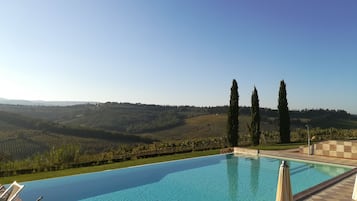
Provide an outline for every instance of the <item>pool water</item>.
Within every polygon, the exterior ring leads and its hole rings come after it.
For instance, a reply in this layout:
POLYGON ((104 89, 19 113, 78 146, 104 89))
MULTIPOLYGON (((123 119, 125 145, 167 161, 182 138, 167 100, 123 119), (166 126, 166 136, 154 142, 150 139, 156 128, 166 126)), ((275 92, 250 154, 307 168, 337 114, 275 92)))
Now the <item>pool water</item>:
MULTIPOLYGON (((73 176, 64 177, 28 182, 24 183, 25 187, 21 195, 22 200, 36 200, 41 194, 45 200, 56 201, 70 201, 74 200, 89 201, 244 201, 248 200, 263 201, 270 201, 275 199, 275 195, 279 168, 281 161, 280 159, 261 157, 254 158, 238 157, 230 154, 228 155, 217 155, 155 164, 73 176)), ((336 166, 330 166, 291 161, 289 161, 293 194, 300 192, 349 170, 348 168, 336 166)))

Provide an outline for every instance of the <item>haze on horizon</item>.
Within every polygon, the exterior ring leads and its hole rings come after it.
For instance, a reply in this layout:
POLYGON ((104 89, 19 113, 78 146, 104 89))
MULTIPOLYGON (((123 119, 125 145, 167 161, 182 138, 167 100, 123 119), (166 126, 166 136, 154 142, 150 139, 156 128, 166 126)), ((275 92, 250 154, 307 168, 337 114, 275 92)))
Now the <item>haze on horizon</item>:
POLYGON ((207 106, 228 105, 232 78, 238 81, 240 105, 250 106, 250 100, 253 87, 257 86, 261 107, 276 108, 280 80, 284 79, 287 85, 289 109, 342 109, 357 115, 357 22, 357 1, 309 0, 293 1, 275 0, 267 1, 259 0, 225 1, 215 0, 172 0, 94 1, 70 1, 14 0, 16 1, 0 1, 0 97, 11 99, 62 101, 124 102, 169 105, 184 105, 207 106))

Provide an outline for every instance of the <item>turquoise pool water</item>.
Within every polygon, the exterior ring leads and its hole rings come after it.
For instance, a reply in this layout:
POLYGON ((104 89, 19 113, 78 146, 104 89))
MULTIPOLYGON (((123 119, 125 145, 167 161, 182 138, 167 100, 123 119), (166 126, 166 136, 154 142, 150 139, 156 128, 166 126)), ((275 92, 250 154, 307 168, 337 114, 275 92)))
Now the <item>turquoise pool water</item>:
MULTIPOLYGON (((41 194, 45 200, 54 201, 72 201, 76 200, 87 201, 244 201, 248 200, 261 201, 270 201, 275 199, 278 171, 281 160, 279 159, 262 157, 253 158, 238 157, 231 155, 217 155, 211 156, 135 167, 59 178, 27 182, 21 196, 22 200, 36 200, 41 194)), ((348 168, 306 163, 301 162, 289 161, 293 193, 295 194, 349 170, 348 168)))

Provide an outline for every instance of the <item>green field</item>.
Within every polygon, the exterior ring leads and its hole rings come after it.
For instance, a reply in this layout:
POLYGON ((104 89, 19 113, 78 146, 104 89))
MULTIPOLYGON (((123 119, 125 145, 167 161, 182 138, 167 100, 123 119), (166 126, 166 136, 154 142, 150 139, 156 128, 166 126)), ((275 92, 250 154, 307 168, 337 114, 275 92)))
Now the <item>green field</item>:
POLYGON ((33 174, 19 175, 8 177, 2 177, 0 180, 0 184, 6 184, 10 183, 15 180, 19 182, 22 182, 50 178, 66 176, 94 172, 109 170, 134 166, 155 163, 169 161, 182 159, 196 157, 211 155, 215 154, 219 154, 219 150, 210 150, 208 151, 194 152, 182 154, 178 154, 158 157, 141 159, 133 160, 122 162, 103 165, 80 168, 76 168, 56 171, 46 172, 35 173, 33 174))

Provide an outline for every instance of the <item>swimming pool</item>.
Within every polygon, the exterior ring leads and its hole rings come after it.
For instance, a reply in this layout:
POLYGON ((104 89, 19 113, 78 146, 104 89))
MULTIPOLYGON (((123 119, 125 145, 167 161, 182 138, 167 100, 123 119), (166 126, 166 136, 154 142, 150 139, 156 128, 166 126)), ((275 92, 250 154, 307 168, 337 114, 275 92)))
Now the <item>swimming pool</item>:
MULTIPOLYGON (((262 157, 253 158, 239 157, 230 154, 226 155, 217 155, 155 164, 72 176, 28 182, 24 183, 25 187, 21 194, 22 200, 36 200, 41 194, 46 200, 55 201, 72 201, 76 200, 87 201, 205 201, 239 201, 243 200, 270 201, 275 199, 278 171, 281 159, 262 157)), ((295 194, 345 172, 351 169, 345 167, 331 166, 301 162, 289 161, 293 194, 295 194)))

